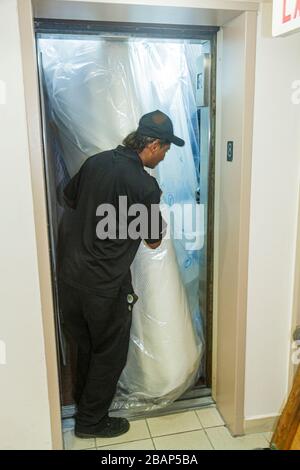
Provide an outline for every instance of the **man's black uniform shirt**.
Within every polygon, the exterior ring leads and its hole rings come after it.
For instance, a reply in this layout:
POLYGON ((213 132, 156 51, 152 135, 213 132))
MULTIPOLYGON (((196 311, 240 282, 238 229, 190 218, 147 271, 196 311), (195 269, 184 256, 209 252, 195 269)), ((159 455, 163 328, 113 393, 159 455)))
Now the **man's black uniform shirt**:
MULTIPOLYGON (((104 296, 113 297, 117 296, 121 288, 131 290, 130 266, 138 249, 141 239, 99 239, 96 232, 96 227, 101 218, 95 214, 100 204, 110 204, 115 207, 117 216, 117 234, 119 229, 118 218, 119 196, 127 196, 128 208, 131 204, 142 203, 147 207, 150 215, 151 204, 159 204, 161 192, 156 180, 145 171, 142 162, 137 153, 123 146, 118 146, 115 150, 105 151, 87 159, 79 171, 70 181, 64 191, 64 198, 67 204, 71 209, 66 210, 61 231, 59 257, 59 276, 68 284, 83 290, 104 296)), ((159 212, 160 227, 158 238, 151 239, 151 224, 149 219, 147 242, 152 243, 162 238, 162 220, 159 212)), ((129 217, 127 224, 133 219, 129 217)))

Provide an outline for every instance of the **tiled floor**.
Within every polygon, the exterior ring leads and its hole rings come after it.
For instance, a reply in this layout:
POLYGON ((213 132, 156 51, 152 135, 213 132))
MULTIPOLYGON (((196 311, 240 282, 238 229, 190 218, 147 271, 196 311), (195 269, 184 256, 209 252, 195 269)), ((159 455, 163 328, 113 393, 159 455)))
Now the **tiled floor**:
POLYGON ((233 438, 226 427, 221 417, 215 407, 209 407, 161 417, 132 421, 129 432, 119 437, 111 439, 80 439, 75 437, 73 431, 69 430, 64 433, 65 448, 69 450, 87 449, 88 450, 156 450, 221 450, 225 449, 232 450, 248 450, 258 448, 265 448, 269 446, 269 441, 271 437, 270 433, 253 434, 241 437, 233 438))

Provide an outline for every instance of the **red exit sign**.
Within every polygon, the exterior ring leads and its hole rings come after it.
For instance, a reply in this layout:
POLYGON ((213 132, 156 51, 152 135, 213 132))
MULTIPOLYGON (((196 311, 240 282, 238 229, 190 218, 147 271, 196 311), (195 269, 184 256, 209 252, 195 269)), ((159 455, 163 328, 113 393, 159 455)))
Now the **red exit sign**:
POLYGON ((300 29, 300 0, 273 0, 273 36, 277 36, 291 32, 300 29))

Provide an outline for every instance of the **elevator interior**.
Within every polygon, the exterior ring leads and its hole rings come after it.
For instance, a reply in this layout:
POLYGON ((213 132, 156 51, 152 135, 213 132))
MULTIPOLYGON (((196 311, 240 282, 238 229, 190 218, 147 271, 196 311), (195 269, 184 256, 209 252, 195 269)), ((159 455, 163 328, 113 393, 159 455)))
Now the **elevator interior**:
MULTIPOLYGON (((128 133, 135 129, 139 118, 142 114, 158 108, 170 115, 178 135, 182 135, 187 143, 182 153, 174 149, 154 174, 163 190, 164 203, 170 206, 187 202, 204 207, 204 217, 200 235, 203 240, 202 248, 192 251, 187 250, 173 237, 171 247, 163 247, 159 263, 150 253, 139 253, 137 263, 133 268, 133 277, 138 283, 140 276, 134 276, 146 264, 155 267, 151 277, 139 284, 140 293, 146 297, 146 284, 155 281, 162 291, 156 293, 165 315, 172 296, 176 306, 176 316, 163 318, 169 330, 166 337, 157 317, 148 311, 141 311, 133 326, 130 354, 118 395, 112 410, 132 417, 143 414, 171 412, 174 408, 186 408, 210 401, 211 373, 212 320, 214 158, 213 151, 214 128, 216 28, 172 27, 102 23, 36 20, 36 28, 43 130, 51 259, 56 311, 57 336, 59 348, 62 405, 73 405, 70 393, 75 354, 65 342, 61 331, 56 272, 56 248, 58 227, 63 209, 60 203, 61 191, 64 185, 78 170, 86 158, 101 151, 117 146, 128 133), (130 389, 137 373, 143 376, 141 388, 130 389), (158 377, 158 384, 152 394, 148 395, 149 385, 158 377), (157 276, 158 272, 171 282, 166 284, 157 276), (177 297, 178 291, 183 292, 186 300, 182 303, 182 296, 177 297), (174 289, 174 278, 180 284, 179 289, 174 289), (182 348, 175 352, 173 342, 182 348), (152 316, 151 324, 142 322, 152 316), (145 338, 145 327, 151 333, 145 338), (192 337, 195 346, 190 348, 192 337), (151 355, 144 353, 151 348, 151 355)), ((150 311, 154 304, 151 298, 146 302, 150 311)))

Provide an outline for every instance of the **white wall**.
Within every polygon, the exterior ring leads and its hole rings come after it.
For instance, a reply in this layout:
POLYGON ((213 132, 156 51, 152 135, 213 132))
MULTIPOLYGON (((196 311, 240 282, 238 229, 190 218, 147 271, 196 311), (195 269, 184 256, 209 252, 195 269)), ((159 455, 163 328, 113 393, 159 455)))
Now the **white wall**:
POLYGON ((16 0, 0 0, 0 80, 6 85, 6 101, 0 98, 0 149, 1 161, 0 184, 0 208, 1 220, 0 243, 0 263, 1 267, 0 278, 0 340, 6 344, 6 365, 0 364, 0 388, 1 392, 0 411, 0 449, 48 449, 52 447, 50 431, 50 422, 41 308, 37 267, 37 259, 29 160, 22 70, 20 51, 20 43, 16 0))
POLYGON ((300 32, 284 38, 271 38, 266 36, 267 24, 271 19, 271 6, 265 5, 259 19, 257 51, 252 180, 249 271, 247 343, 245 417, 249 419, 277 415, 280 411, 287 395, 289 362, 290 358, 290 339, 297 218, 297 212, 300 166, 299 130, 300 118, 300 105, 292 104, 291 100, 293 80, 300 80, 300 32))

